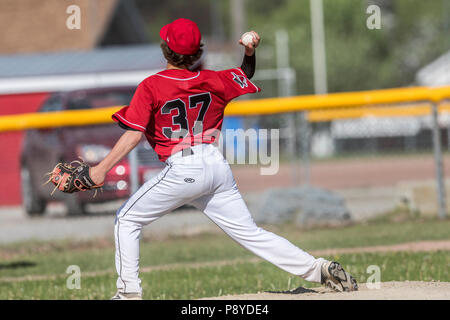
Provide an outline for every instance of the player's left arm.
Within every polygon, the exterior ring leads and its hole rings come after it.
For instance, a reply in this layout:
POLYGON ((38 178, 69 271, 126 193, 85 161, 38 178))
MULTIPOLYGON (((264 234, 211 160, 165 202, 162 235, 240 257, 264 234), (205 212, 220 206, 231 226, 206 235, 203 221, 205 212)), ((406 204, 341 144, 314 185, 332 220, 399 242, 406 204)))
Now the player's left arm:
POLYGON ((254 34, 253 42, 250 43, 246 45, 245 46, 241 39, 237 42, 241 45, 245 47, 245 53, 241 67, 242 71, 244 72, 248 79, 250 79, 253 77, 256 67, 256 56, 255 51, 256 48, 259 44, 260 40, 260 36, 254 31, 250 31, 254 34))
POLYGON ((91 168, 90 174, 92 179, 95 183, 99 183, 103 182, 107 173, 140 142, 141 139, 146 130, 147 125, 150 118, 151 111, 151 107, 153 104, 153 96, 150 88, 148 82, 144 80, 138 86, 129 105, 124 107, 112 115, 113 120, 119 123, 120 126, 127 130, 122 135, 108 155, 96 166, 91 168))

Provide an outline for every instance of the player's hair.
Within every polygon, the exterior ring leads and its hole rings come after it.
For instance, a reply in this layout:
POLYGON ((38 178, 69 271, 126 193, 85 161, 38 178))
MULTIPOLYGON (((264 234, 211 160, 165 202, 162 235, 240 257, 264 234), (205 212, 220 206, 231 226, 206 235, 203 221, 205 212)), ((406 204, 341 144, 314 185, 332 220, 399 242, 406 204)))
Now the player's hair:
POLYGON ((194 65, 197 60, 199 60, 203 52, 203 44, 200 44, 200 48, 199 49, 195 54, 191 55, 184 55, 176 53, 168 47, 167 43, 165 41, 161 41, 160 45, 164 56, 169 63, 175 66, 188 68, 193 65, 194 65))

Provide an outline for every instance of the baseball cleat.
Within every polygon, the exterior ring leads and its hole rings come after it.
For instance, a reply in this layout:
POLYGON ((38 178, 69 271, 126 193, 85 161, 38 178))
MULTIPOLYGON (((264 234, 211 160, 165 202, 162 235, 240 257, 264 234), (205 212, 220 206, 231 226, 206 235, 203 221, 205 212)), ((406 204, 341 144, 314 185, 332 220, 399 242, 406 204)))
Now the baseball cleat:
POLYGON ((112 300, 142 300, 142 298, 141 294, 135 293, 126 293, 118 291, 111 299, 112 300))
POLYGON ((346 272, 338 262, 329 261, 322 264, 321 269, 321 283, 326 286, 326 287, 338 292, 342 292, 357 291, 358 287, 356 280, 347 272, 346 272))

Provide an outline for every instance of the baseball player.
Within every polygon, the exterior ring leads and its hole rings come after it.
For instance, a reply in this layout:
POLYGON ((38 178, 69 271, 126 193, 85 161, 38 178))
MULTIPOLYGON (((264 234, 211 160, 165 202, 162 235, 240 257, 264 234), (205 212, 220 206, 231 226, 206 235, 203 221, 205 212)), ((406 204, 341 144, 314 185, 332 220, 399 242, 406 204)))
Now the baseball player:
POLYGON ((225 106, 233 99, 244 94, 260 92, 259 88, 249 80, 255 72, 255 49, 260 41, 260 36, 252 30, 253 42, 246 44, 238 42, 246 48, 242 67, 217 72, 211 70, 193 71, 189 69, 202 55, 201 33, 195 23, 187 19, 178 19, 160 29, 162 51, 167 61, 167 68, 147 78, 140 83, 129 105, 111 116, 125 131, 112 150, 98 165, 91 168, 90 177, 98 185, 102 184, 107 172, 136 146, 144 135, 166 166, 158 176, 148 181, 118 210, 115 222, 115 262, 118 275, 117 292, 113 299, 142 299, 141 281, 138 276, 139 266, 139 240, 142 227, 152 222, 184 204, 191 204, 203 212, 229 236, 248 250, 288 272, 313 282, 321 283, 338 291, 352 291, 358 288, 356 282, 338 263, 311 256, 282 237, 258 227, 254 222, 238 189, 228 163, 215 145, 222 126, 225 106))

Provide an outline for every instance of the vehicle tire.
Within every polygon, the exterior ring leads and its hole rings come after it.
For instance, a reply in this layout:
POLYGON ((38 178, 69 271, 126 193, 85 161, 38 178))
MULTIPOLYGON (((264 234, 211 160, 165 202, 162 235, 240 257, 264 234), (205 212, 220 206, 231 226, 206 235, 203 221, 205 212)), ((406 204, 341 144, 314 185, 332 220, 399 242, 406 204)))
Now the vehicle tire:
POLYGON ((67 216, 78 216, 87 214, 86 208, 86 204, 80 201, 79 201, 78 197, 74 194, 67 194, 65 199, 64 201, 66 208, 66 212, 67 216))
POLYGON ((22 201, 23 207, 26 213, 31 216, 37 216, 41 215, 45 212, 46 204, 47 206, 47 201, 39 196, 34 189, 31 178, 30 170, 26 167, 24 165, 21 169, 21 181, 22 201))

